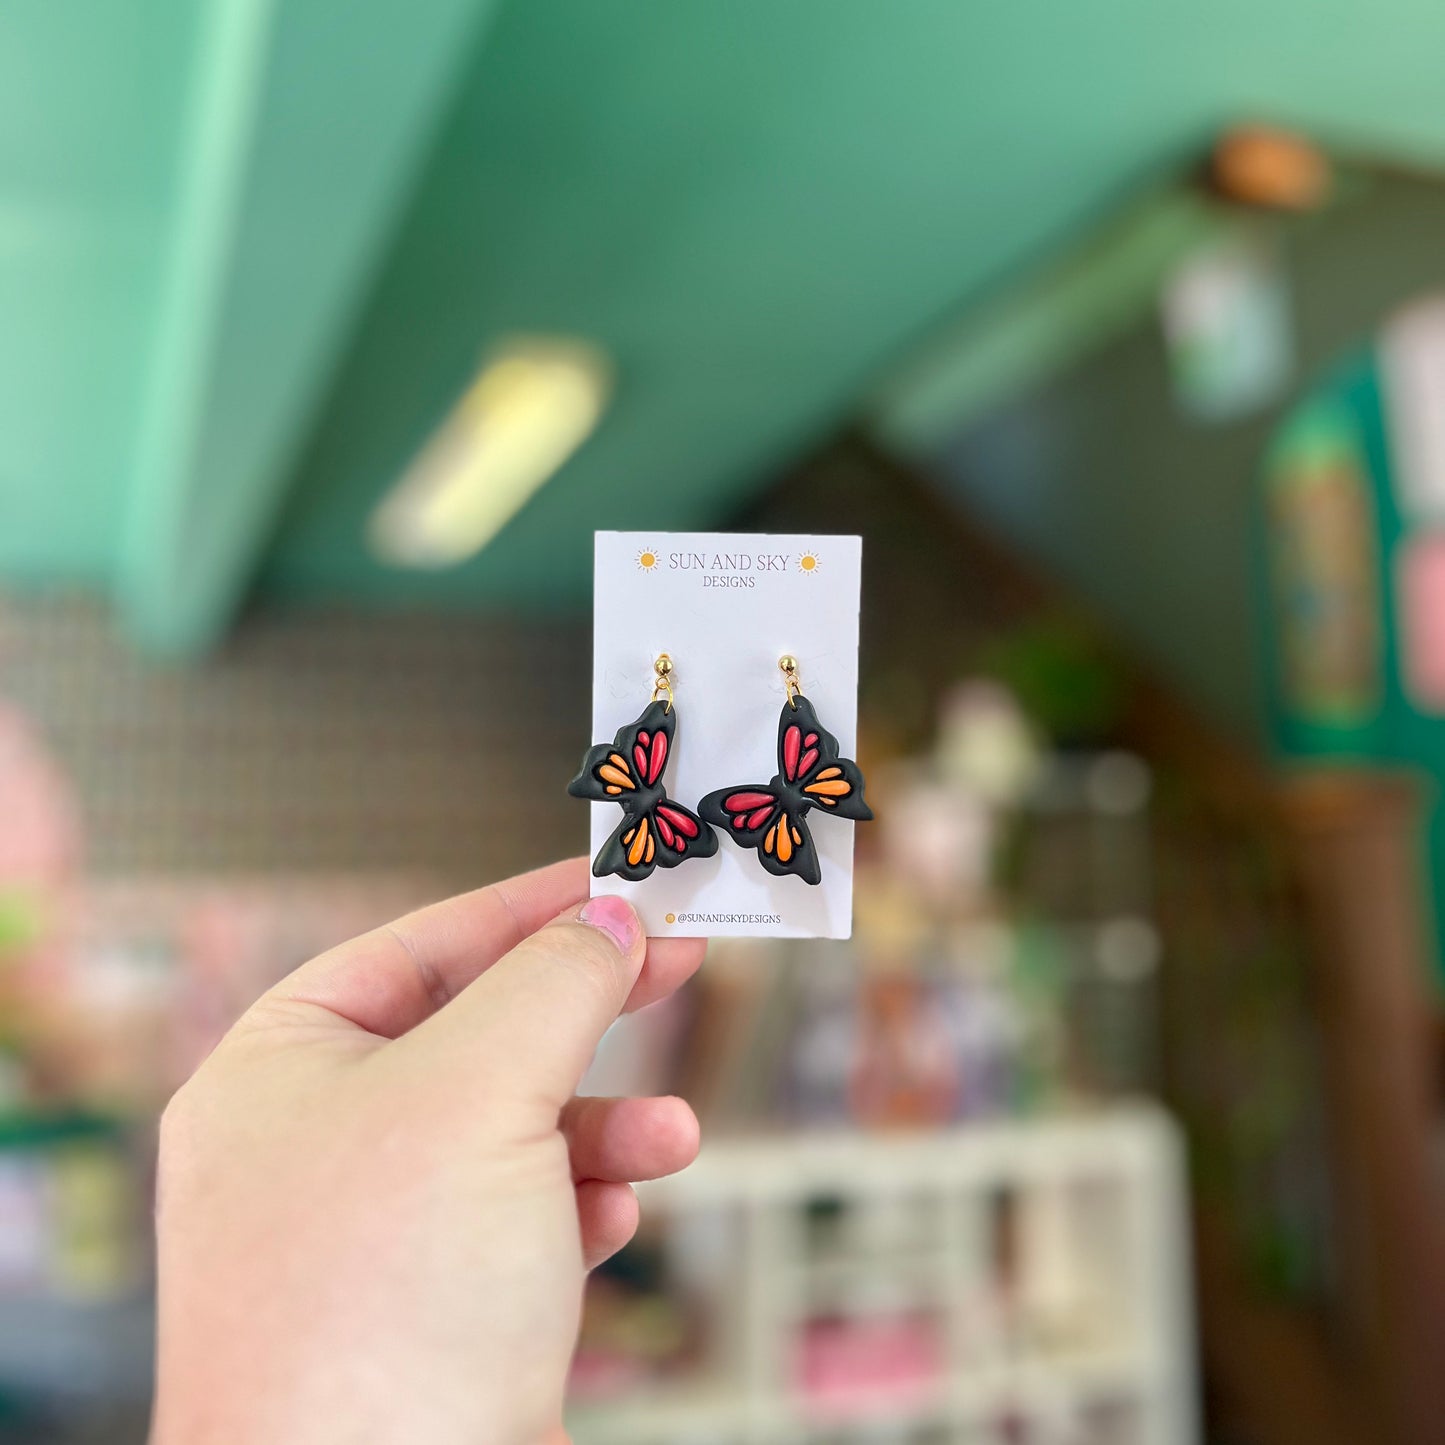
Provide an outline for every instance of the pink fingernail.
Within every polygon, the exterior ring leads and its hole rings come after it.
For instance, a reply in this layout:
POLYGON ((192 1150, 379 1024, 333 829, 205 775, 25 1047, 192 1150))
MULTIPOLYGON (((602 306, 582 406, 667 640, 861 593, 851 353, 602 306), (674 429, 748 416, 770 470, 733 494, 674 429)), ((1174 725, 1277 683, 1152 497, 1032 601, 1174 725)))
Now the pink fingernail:
POLYGON ((579 921, 608 934, 623 953, 629 953, 641 934, 640 922, 631 906, 622 899, 614 896, 600 896, 590 900, 579 913, 579 921))

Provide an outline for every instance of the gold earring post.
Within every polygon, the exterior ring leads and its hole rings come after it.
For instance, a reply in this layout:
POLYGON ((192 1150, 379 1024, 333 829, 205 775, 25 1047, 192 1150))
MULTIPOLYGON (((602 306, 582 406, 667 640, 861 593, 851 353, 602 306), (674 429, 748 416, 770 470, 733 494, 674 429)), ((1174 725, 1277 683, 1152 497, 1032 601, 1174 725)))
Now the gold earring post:
POLYGON ((663 652, 658 655, 654 662, 655 681, 651 701, 655 703, 660 700, 662 694, 666 694, 666 712, 670 712, 673 704, 673 692, 671 680, 674 666, 669 654, 663 652))
POLYGON ((796 699, 801 693, 801 686, 798 676, 798 660, 791 654, 785 654, 779 658, 778 664, 784 676, 786 694, 790 706, 796 709, 796 699))

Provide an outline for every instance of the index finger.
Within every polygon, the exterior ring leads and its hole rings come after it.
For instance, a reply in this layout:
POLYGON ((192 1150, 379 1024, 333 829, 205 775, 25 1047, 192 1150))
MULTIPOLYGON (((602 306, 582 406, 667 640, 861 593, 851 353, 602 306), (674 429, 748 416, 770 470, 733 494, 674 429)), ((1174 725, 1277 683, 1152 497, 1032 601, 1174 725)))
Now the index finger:
POLYGON ((267 1000, 313 1004, 368 1032, 386 1038, 398 1037, 429 1017, 522 940, 587 895, 587 861, 573 858, 432 904, 329 950, 296 970, 268 993, 267 1000))
MULTIPOLYGON (((421 909, 321 954, 289 975, 265 995, 270 1001, 307 1003, 328 1010, 340 1020, 380 1037, 397 1038, 435 1013, 515 946, 588 895, 588 861, 580 856, 462 894, 421 909)), ((700 965, 705 948, 704 939, 649 939, 646 959, 626 1006, 628 1012, 656 1001, 679 987, 700 965)))

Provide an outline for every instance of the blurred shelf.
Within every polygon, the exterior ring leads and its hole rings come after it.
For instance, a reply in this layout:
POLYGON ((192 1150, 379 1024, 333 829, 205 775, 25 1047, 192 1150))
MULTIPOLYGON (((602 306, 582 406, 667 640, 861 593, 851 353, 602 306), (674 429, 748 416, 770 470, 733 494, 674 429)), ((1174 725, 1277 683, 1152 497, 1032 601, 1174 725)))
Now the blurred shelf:
POLYGON ((723 1266, 741 1314, 718 1332, 738 1345, 692 1387, 674 1382, 575 1407, 568 1424, 577 1445, 763 1445, 839 1438, 871 1424, 953 1442, 1013 1411, 1052 1413, 1096 1404, 1125 1406, 1139 1420, 1137 1438, 1149 1445, 1194 1445, 1197 1436, 1183 1160, 1178 1130, 1162 1110, 1143 1103, 1036 1121, 968 1125, 930 1132, 875 1134, 846 1131, 741 1138, 709 1144, 695 1164, 673 1179, 640 1186, 646 1206, 666 1227, 692 1213, 733 1209, 743 1227, 723 1266), (988 1278, 995 1200, 1005 1193, 1016 1198, 1018 1248, 1042 1251, 1017 1265, 1003 1310, 988 1278), (809 1258, 809 1205, 822 1199, 847 1216, 881 1205, 883 1216, 858 1215, 858 1229, 835 1223, 809 1258), (882 1330, 882 1368, 853 1370, 854 1360, 870 1359, 880 1337, 846 1333, 853 1328, 882 1330), (805 1321, 843 1334, 815 1336, 805 1321))
POLYGON ((799 1133, 758 1134, 711 1140, 691 1167, 670 1178, 637 1186, 645 1202, 669 1208, 733 1199, 796 1201, 822 1195, 895 1196, 915 1190, 986 1188, 1004 1178, 1020 1180, 1183 1167, 1182 1142, 1176 1125, 1161 1108, 1141 1101, 1025 1120, 983 1121, 937 1129, 881 1133, 844 1129, 799 1133))
POLYGON ((941 1248, 918 1251, 872 1252, 854 1258, 832 1254, 800 1263, 792 1289, 802 1313, 833 1311, 846 1314, 856 1309, 861 1299, 876 1311, 880 1297, 889 1307, 899 1310, 926 1309, 946 1302, 953 1287, 949 1253, 941 1248))
POLYGON ((955 1381, 916 1392, 879 1391, 871 1399, 865 1394, 845 1405, 786 1398, 767 1403, 751 1403, 735 1391, 713 1388, 659 1394, 644 1401, 577 1408, 567 1422, 576 1445, 678 1445, 695 1440, 740 1441, 756 1439, 796 1441, 835 1436, 840 1429, 854 1430, 883 1425, 898 1430, 970 1426, 1012 1410, 1080 1404, 1103 1398, 1145 1402, 1139 1382, 1148 1362, 1128 1353, 1101 1353, 1065 1359, 986 1367, 961 1373, 955 1381))

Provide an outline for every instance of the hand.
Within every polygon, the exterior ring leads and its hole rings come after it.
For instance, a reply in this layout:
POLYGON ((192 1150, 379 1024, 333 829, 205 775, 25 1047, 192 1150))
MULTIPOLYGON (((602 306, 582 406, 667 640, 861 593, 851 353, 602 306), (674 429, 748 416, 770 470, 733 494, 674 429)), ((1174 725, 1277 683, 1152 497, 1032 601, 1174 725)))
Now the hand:
POLYGON ((667 996, 699 966, 701 940, 645 940, 633 910, 616 897, 585 902, 587 865, 575 859, 422 910, 310 961, 256 1002, 170 1104, 162 1121, 158 1189, 159 1329, 154 1445, 296 1445, 389 1442, 428 1445, 539 1445, 560 1440, 564 1380, 575 1340, 585 1273, 633 1235, 639 1215, 630 1181, 672 1173, 692 1160, 699 1142, 694 1114, 681 1099, 585 1100, 573 1096, 601 1036, 617 1015, 667 996))

